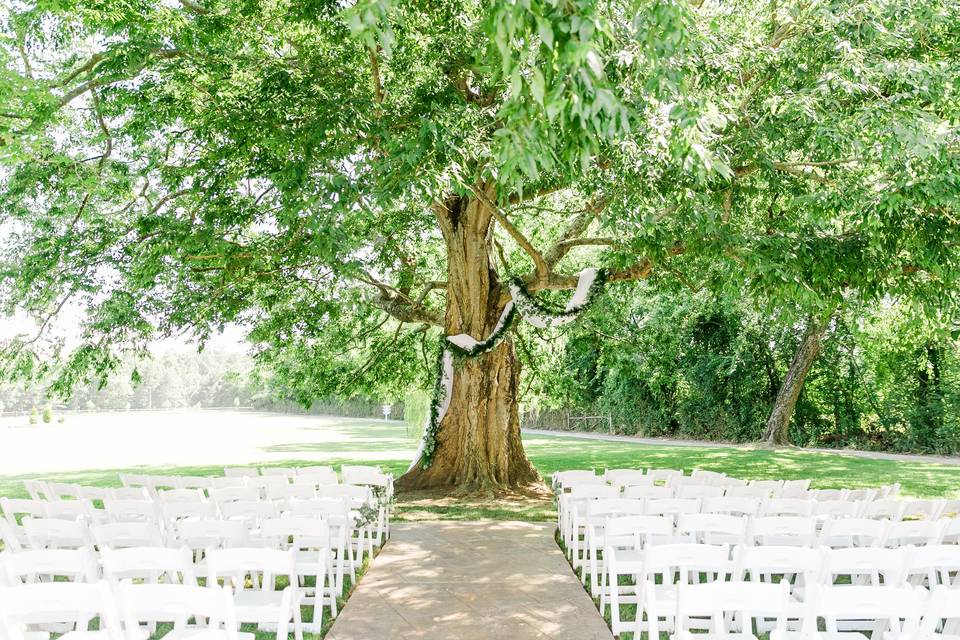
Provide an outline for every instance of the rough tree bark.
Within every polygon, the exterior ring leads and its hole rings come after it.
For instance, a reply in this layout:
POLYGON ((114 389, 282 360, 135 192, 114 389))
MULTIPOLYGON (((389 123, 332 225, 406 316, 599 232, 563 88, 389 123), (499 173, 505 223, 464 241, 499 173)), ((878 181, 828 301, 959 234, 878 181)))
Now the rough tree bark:
MULTIPOLYGON (((541 478, 527 458, 521 443, 518 398, 520 365, 509 337, 489 353, 458 364, 455 369, 452 400, 438 431, 436 447, 429 468, 415 467, 397 481, 398 489, 456 488, 458 492, 494 491, 531 485, 541 478)), ((473 197, 451 197, 434 208, 447 248, 447 302, 444 324, 446 335, 465 333, 483 340, 492 332, 503 309, 503 288, 493 263, 493 216, 489 204, 496 200, 492 187, 488 187, 485 202, 473 197)))
POLYGON ((826 320, 815 317, 810 318, 799 347, 793 358, 776 397, 766 425, 764 439, 768 444, 781 446, 790 445, 789 426, 801 391, 807 375, 821 350, 823 338, 829 325, 829 315, 826 320))

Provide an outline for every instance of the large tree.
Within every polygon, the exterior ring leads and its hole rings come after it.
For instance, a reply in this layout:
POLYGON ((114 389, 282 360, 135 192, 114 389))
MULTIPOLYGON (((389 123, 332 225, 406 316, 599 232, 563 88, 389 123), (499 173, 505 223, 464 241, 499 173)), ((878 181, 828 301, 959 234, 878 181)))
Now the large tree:
MULTIPOLYGON (((746 287, 769 302, 828 308, 839 303, 844 286, 875 296, 911 273, 910 287, 927 287, 946 297, 955 271, 957 164, 956 38, 959 17, 955 0, 840 2, 744 1, 739 3, 608 0, 357 2, 222 0, 50 0, 18 3, 4 17, 0 126, 3 143, 4 302, 38 316, 39 332, 6 342, 3 374, 33 375, 57 358, 60 392, 114 363, 117 348, 141 348, 152 336, 189 329, 202 339, 228 322, 249 326, 259 357, 308 392, 324 385, 312 379, 406 376, 430 334, 488 336, 510 297, 504 278, 518 274, 532 293, 572 289, 579 267, 604 265, 611 285, 647 277, 655 269, 726 274, 714 286, 746 287), (87 311, 81 342, 63 350, 44 348, 43 330, 60 310, 79 301, 87 311), (357 372, 343 372, 344 355, 369 354, 357 372)), ((537 481, 521 445, 518 416, 520 362, 510 337, 487 354, 457 364, 450 406, 430 466, 416 466, 400 481, 403 487, 503 488, 537 481)))

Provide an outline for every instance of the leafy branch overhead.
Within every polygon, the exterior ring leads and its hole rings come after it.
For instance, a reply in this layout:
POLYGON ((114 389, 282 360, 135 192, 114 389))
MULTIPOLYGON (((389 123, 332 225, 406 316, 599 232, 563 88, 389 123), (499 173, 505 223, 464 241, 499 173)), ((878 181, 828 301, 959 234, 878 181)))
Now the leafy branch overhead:
POLYGON ((698 287, 749 293, 760 307, 796 306, 799 316, 833 309, 846 297, 906 297, 937 314, 957 302, 960 173, 958 97, 960 10, 957 0, 878 0, 849 4, 804 0, 737 4, 651 0, 530 0, 526 2, 456 2, 254 3, 232 0, 50 1, 3 8, 0 47, 0 301, 37 318, 38 332, 3 343, 3 376, 36 376, 52 358, 62 361, 62 389, 110 367, 120 349, 141 349, 152 336, 194 332, 201 340, 230 322, 248 327, 262 363, 282 369, 305 393, 407 382, 427 369, 435 354, 428 328, 453 329, 458 294, 448 272, 450 226, 489 211, 492 258, 502 278, 517 274, 531 292, 573 288, 583 266, 606 267, 609 284, 657 275, 698 287), (57 342, 49 319, 73 307, 84 310, 82 331, 72 343, 57 342))

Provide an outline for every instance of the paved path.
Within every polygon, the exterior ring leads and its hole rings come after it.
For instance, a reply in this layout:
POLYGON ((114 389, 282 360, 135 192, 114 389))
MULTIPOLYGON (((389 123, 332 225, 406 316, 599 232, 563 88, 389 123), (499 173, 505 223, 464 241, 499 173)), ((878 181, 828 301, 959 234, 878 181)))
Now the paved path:
MULTIPOLYGON (((749 443, 741 444, 694 440, 678 440, 663 438, 647 438, 636 436, 617 435, 604 433, 559 431, 526 428, 521 431, 526 435, 551 436, 618 442, 656 446, 663 446, 717 448, 735 448, 742 449, 752 447, 749 443)), ((899 461, 949 465, 960 465, 960 456, 907 454, 847 449, 836 449, 804 447, 784 448, 790 450, 852 456, 861 458, 894 460, 899 461)))
POLYGON ((372 563, 332 627, 326 640, 392 640, 422 638, 436 640, 612 640, 612 635, 553 539, 554 524, 499 521, 475 521, 471 522, 425 522, 393 525, 391 539, 372 563))

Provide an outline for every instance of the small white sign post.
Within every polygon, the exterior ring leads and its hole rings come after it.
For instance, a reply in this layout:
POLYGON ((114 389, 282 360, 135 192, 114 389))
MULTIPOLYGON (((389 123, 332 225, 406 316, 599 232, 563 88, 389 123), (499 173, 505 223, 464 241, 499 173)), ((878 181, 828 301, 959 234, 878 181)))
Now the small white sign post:
POLYGON ((388 404, 384 404, 383 406, 382 404, 382 411, 384 418, 385 422, 386 421, 388 420, 392 410, 392 405, 388 404))

